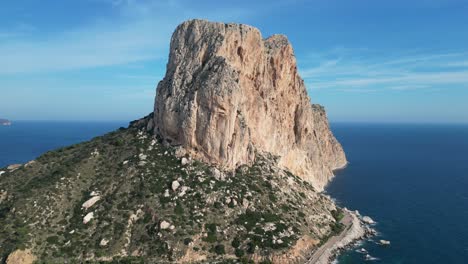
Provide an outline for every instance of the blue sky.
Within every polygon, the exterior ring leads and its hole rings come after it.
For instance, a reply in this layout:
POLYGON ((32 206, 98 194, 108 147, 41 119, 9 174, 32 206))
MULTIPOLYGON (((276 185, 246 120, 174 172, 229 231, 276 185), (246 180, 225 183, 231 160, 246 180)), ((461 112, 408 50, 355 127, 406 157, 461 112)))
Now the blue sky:
POLYGON ((366 0, 288 0, 250 1, 116 0, 45 1, 29 0, 2 1, 0 9, 0 116, 16 120, 133 120, 152 111, 156 85, 164 75, 171 33, 180 22, 193 17, 219 21, 247 23, 258 27, 265 37, 277 33, 286 34, 293 45, 301 74, 305 81, 313 103, 319 103, 325 106, 331 121, 444 123, 449 122, 468 123, 468 0, 396 0, 390 1, 366 0))

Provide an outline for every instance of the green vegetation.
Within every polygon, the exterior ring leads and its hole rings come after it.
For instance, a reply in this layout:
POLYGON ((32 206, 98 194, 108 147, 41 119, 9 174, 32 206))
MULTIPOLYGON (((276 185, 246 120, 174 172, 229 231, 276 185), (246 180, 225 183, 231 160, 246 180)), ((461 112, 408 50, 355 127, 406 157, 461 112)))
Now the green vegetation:
POLYGON ((342 215, 342 210, 328 211, 332 202, 317 194, 310 185, 289 172, 276 168, 277 157, 259 153, 253 166, 241 166, 233 172, 225 172, 225 181, 215 177, 212 167, 197 161, 182 167, 181 162, 174 154, 174 149, 166 147, 142 129, 147 126, 142 122, 134 122, 131 126, 79 144, 46 153, 27 166, 23 166, 15 171, 3 174, 0 180, 0 263, 4 262, 9 253, 17 249, 32 249, 39 263, 82 263, 86 259, 100 258, 113 259, 109 263, 164 263, 177 261, 190 249, 207 256, 209 260, 218 260, 235 255, 239 260, 226 260, 226 263, 251 263, 252 254, 267 256, 283 253, 291 248, 301 236, 305 235, 322 240, 327 239, 315 233, 313 226, 335 233, 343 227, 330 221, 330 217, 309 217, 316 214, 331 215, 338 221, 342 215), (88 209, 82 208, 83 203, 98 194, 101 199, 88 209), (182 185, 174 192, 170 186, 175 179, 182 185), (94 217, 87 223, 83 223, 84 216, 92 212, 94 217), (139 257, 121 256, 122 252, 129 254, 138 251, 139 257), (163 221, 170 223, 168 228, 160 228, 163 221), (180 193, 184 185, 189 191, 180 193))
POLYGON ((344 213, 342 209, 340 208, 335 209, 337 210, 332 210, 331 213, 334 218, 337 222, 339 222, 343 219, 344 215, 344 213))
POLYGON ((219 255, 224 255, 226 253, 225 250, 225 246, 223 244, 218 244, 220 245, 216 245, 214 248, 215 253, 219 255))
POLYGON ((235 254, 238 258, 242 258, 245 254, 244 250, 237 248, 235 250, 235 254))

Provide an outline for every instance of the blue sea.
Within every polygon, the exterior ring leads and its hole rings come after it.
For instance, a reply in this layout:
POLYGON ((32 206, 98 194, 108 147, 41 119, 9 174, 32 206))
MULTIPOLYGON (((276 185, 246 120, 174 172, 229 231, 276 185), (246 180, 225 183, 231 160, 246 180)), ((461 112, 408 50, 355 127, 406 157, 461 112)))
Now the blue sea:
MULTIPOLYGON (((381 259, 375 263, 395 264, 399 263, 412 264, 423 264, 468 263, 468 125, 415 125, 397 124, 387 125, 365 124, 333 124, 332 128, 336 136, 343 146, 349 161, 349 167, 339 172, 326 191, 342 205, 352 209, 358 209, 362 214, 371 216, 378 224, 374 227, 382 234, 378 239, 391 240, 391 247, 382 247, 370 241, 362 245, 372 256, 381 259)), ((370 263, 363 261, 363 255, 350 250, 339 258, 339 263, 370 263)))
POLYGON ((43 153, 55 149, 88 140, 95 137, 117 129, 122 126, 127 127, 129 123, 125 121, 117 122, 89 122, 37 121, 14 121, 11 126, 0 126, 0 168, 10 164, 24 163, 37 157, 43 153))
MULTIPOLYGON (((423 263, 468 263, 468 125, 430 125, 334 123, 332 127, 334 134, 343 145, 349 161, 348 167, 338 172, 336 177, 326 190, 338 203, 351 209, 357 209, 364 215, 369 215, 378 223, 375 227, 380 233, 379 239, 391 240, 391 247, 382 247, 369 240, 359 247, 365 247, 371 255, 379 259, 375 263, 391 264, 396 263, 418 264, 423 263)), ((127 125, 127 122, 25 122, 15 122, 9 127, 0 127, 0 167, 14 163, 24 163, 49 150, 87 140, 127 125)), ((351 250, 339 257, 340 264, 359 263, 373 263, 364 261, 363 255, 351 250)))

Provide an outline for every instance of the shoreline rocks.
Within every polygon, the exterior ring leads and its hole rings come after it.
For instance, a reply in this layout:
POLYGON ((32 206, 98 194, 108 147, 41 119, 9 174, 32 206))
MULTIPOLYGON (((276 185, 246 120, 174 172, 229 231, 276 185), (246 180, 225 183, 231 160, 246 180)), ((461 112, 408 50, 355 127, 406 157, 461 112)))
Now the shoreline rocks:
POLYGON ((7 167, 7 171, 8 169, 11 173, 12 172, 21 167, 23 165, 21 164, 12 164, 8 166, 7 167))
POLYGON ((376 223, 373 219, 368 216, 363 216, 362 219, 363 222, 367 224, 372 225, 376 224, 376 223))
POLYGON ((387 246, 388 246, 392 243, 390 241, 381 239, 382 240, 379 240, 380 245, 387 246))

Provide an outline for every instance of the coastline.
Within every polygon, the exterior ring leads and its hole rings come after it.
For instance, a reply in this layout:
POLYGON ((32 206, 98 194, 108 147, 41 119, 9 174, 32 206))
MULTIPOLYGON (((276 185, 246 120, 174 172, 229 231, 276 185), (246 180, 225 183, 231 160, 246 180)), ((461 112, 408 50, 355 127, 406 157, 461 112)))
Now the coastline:
POLYGON ((336 236, 330 237, 328 241, 312 253, 312 254, 304 264, 325 264, 332 263, 336 259, 340 252, 346 249, 350 246, 356 242, 364 239, 372 234, 372 230, 360 219, 360 215, 353 211, 343 208, 345 215, 340 222, 345 225, 344 229, 340 234, 336 236))

